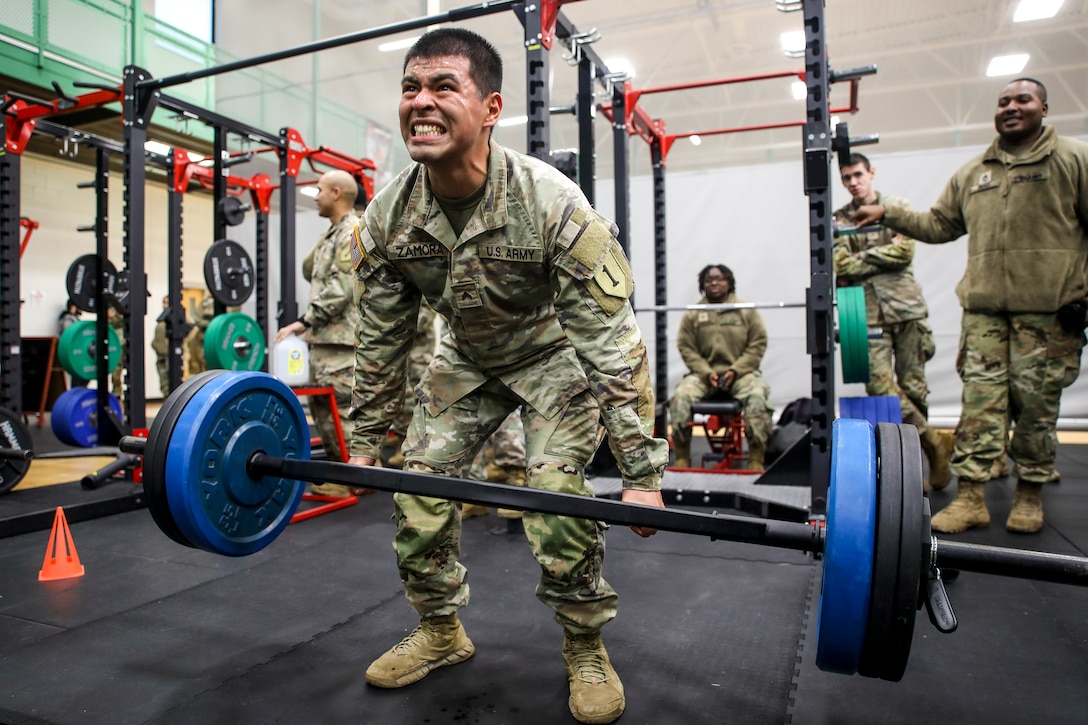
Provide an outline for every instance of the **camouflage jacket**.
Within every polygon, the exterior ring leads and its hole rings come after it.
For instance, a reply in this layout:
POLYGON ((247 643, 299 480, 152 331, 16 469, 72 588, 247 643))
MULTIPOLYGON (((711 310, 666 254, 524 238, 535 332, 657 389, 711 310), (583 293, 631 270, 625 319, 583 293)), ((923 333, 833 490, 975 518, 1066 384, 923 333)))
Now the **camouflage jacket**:
POLYGON ((215 316, 215 301, 210 292, 203 296, 197 306, 194 316, 194 326, 200 333, 204 333, 215 316))
MULTIPOLYGON (((833 261, 838 286, 862 286, 864 290, 868 325, 873 326, 924 319, 929 315, 921 287, 914 276, 912 266, 915 249, 915 241, 885 226, 881 231, 866 234, 844 235, 835 238, 833 246, 833 261)), ((852 201, 835 212, 835 219, 842 224, 850 224, 858 205, 852 201)), ((892 197, 886 197, 878 193, 875 204, 893 204, 908 209, 905 201, 892 197)))
POLYGON ((310 326, 303 337, 311 344, 334 344, 354 347, 359 319, 358 310, 355 304, 354 277, 351 260, 351 246, 354 228, 360 219, 353 212, 347 214, 331 227, 314 246, 310 298, 302 318, 310 326))
POLYGON ((883 223, 926 243, 944 243, 969 233, 966 272, 955 290, 963 309, 974 312, 1051 313, 1063 305, 1088 295, 1088 143, 1058 136, 1052 127, 1044 127, 1042 135, 1024 155, 1016 159, 1002 149, 997 138, 985 152, 957 170, 929 212, 918 212, 894 205, 888 205, 883 223))
MULTIPOLYGON (((758 370, 768 345, 768 336, 760 313, 755 309, 739 309, 735 310, 689 310, 682 316, 677 339, 677 346, 685 363, 690 371, 705 378, 713 371, 720 375, 732 369, 737 378, 758 370)), ((732 293, 725 299, 725 304, 744 303, 732 293)), ((704 296, 697 304, 710 304, 704 296)))
POLYGON ((616 227, 597 214, 577 187, 552 166, 492 144, 485 195, 458 239, 428 185, 425 169, 416 163, 397 176, 368 206, 353 249, 361 323, 355 373, 353 454, 376 456, 403 392, 405 362, 415 331, 421 296, 449 326, 420 385, 422 403, 435 415, 492 379, 497 379, 544 417, 556 416, 574 396, 588 389, 599 403, 603 422, 626 486, 656 491, 668 456, 666 441, 653 437, 654 402, 646 349, 628 299, 634 288, 628 262, 615 239, 616 227))

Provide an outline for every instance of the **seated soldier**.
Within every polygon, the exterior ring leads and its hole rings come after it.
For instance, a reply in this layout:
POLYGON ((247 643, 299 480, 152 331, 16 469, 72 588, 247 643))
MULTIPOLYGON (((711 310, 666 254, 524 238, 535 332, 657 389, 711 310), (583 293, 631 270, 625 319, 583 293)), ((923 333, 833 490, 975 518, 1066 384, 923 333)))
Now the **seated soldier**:
MULTIPOLYGON (((679 383, 669 403, 676 468, 691 467, 691 430, 689 424, 693 403, 726 392, 742 404, 749 450, 747 470, 763 471, 766 443, 772 428, 772 406, 768 404, 769 387, 758 370, 767 346, 767 333, 760 314, 756 309, 695 309, 685 313, 681 320, 677 345, 689 372, 679 383)), ((704 295, 699 304, 734 304, 744 302, 735 295, 735 279, 731 270, 723 265, 709 265, 699 272, 698 278, 699 290, 704 295)))

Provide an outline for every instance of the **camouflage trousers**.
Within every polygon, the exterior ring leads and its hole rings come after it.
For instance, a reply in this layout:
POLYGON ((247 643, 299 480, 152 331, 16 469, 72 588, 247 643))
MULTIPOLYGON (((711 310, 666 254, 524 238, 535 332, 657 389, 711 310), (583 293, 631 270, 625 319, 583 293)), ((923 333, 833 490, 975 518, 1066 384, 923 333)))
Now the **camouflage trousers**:
POLYGON ((466 477, 478 480, 487 480, 486 468, 489 462, 504 468, 525 468, 526 462, 525 433, 520 410, 515 410, 505 419, 497 430, 488 439, 474 458, 466 477))
POLYGON ((951 469, 961 479, 978 482, 988 481, 993 461, 1003 456, 1011 422, 1014 431, 1007 452, 1016 465, 1016 476, 1027 482, 1043 483, 1055 479, 1054 464, 1057 444, 1056 426, 1062 390, 1072 384, 1079 374, 1081 352, 1085 342, 1084 333, 1070 333, 1061 328, 1054 314, 988 314, 964 312, 956 367, 963 382, 961 418, 956 429, 951 469))
MULTIPOLYGON (((525 512, 523 522, 526 537, 542 572, 535 596, 554 611, 555 620, 573 633, 594 633, 615 616, 619 597, 602 576, 606 526, 598 522, 568 517, 525 512)), ((447 500, 403 494, 394 494, 396 533, 394 544, 400 573, 410 605, 422 616, 442 616, 453 612, 469 603, 467 569, 460 563, 461 521, 460 505, 447 500)), ((523 401, 494 379, 435 416, 418 403, 404 444, 405 470, 462 477, 482 444, 523 401)), ((560 412, 547 420, 526 404, 522 409, 528 467, 527 487, 592 497, 583 472, 602 437, 598 404, 587 390, 575 396, 560 412)))
POLYGON ((315 386, 333 388, 338 416, 333 415, 332 406, 327 395, 309 396, 310 411, 328 459, 332 461, 344 461, 336 428, 338 419, 345 442, 350 436, 352 423, 348 416, 351 404, 351 396, 354 380, 355 349, 351 347, 340 345, 312 345, 310 351, 310 364, 311 378, 315 386))
POLYGON ((170 394, 169 382, 168 360, 166 356, 157 356, 156 361, 156 368, 159 378, 161 395, 165 399, 170 394))
MULTIPOLYGON (((769 386, 758 371, 736 378, 729 394, 742 404, 747 438, 757 444, 765 444, 773 427, 773 408, 768 402, 770 391, 769 386)), ((687 424, 692 418, 692 405, 710 396, 712 390, 705 376, 689 373, 681 380, 669 401, 669 410, 674 444, 681 445, 691 440, 691 427, 687 424)))
POLYGON ((903 423, 915 425, 923 435, 928 428, 928 390, 924 369, 925 363, 931 360, 936 350, 931 328, 924 319, 883 325, 881 338, 869 341, 870 380, 866 385, 867 394, 873 396, 897 396, 900 401, 903 423))
POLYGON ((204 344, 205 334, 203 330, 197 329, 191 335, 188 340, 189 359, 188 370, 190 376, 208 370, 204 352, 204 344))

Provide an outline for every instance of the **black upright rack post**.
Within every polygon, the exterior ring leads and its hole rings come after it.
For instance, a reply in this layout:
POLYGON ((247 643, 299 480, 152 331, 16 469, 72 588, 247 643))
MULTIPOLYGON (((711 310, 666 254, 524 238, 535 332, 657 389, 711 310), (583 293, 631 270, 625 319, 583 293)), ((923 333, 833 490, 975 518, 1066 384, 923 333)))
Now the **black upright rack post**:
POLYGON ((282 327, 299 318, 296 296, 295 273, 295 247, 296 225, 295 215, 296 203, 296 181, 291 160, 292 149, 290 137, 291 129, 283 128, 280 132, 281 141, 279 182, 280 186, 280 253, 281 285, 280 309, 277 326, 282 327))
POLYGON ((542 10, 539 3, 532 3, 525 7, 524 20, 524 33, 526 52, 527 134, 527 151, 529 155, 547 162, 551 162, 550 133, 550 95, 548 87, 549 71, 549 50, 543 44, 543 23, 542 10))
POLYGON ((804 189, 809 201, 810 286, 807 292, 807 346, 811 357, 812 413, 810 433, 810 478, 811 494, 810 513, 815 516, 825 515, 827 508, 827 496, 830 474, 831 434, 834 417, 835 385, 832 267, 831 247, 832 237, 832 206, 830 189, 832 137, 830 133, 828 64, 826 54, 823 0, 805 0, 803 6, 806 41, 805 61, 806 105, 806 122, 803 128, 804 189))
POLYGON ((596 116, 596 105, 593 87, 595 68, 592 59, 584 54, 580 54, 578 65, 578 90, 576 100, 576 117, 578 125, 578 182, 589 203, 595 206, 595 143, 594 124, 596 116))
POLYGON ((619 228, 618 240, 626 256, 630 258, 629 236, 630 220, 629 140, 629 136, 626 119, 625 79, 615 78, 612 85, 612 112, 615 194, 614 220, 619 228))
POLYGON ((176 165, 172 156, 168 170, 168 201, 167 205, 168 217, 168 307, 165 320, 169 350, 167 369, 168 373, 168 389, 172 392, 179 386, 182 380, 183 344, 186 330, 185 313, 181 304, 183 261, 183 193, 176 190, 176 165))
MULTIPOLYGON (((20 255, 21 154, 5 150, 0 155, 0 372, 0 406, 21 414, 23 407, 21 384, 22 379, 20 313, 20 255)), ((3 134, 0 138, 7 138, 5 114, 0 113, 0 130, 3 134)))
MULTIPOLYGON (((118 431, 105 411, 110 410, 109 401, 111 374, 109 363, 109 310, 112 306, 112 291, 109 287, 110 279, 106 268, 109 252, 109 152, 102 148, 96 148, 96 167, 93 185, 95 196, 95 221, 93 228, 95 235, 95 251, 99 272, 95 290, 96 329, 96 400, 98 441, 104 445, 114 445, 125 431, 118 431)), ((126 357, 129 340, 125 334, 119 353, 122 365, 126 357)), ((127 382, 122 369, 122 390, 127 382)), ((118 397, 122 397, 122 391, 117 391, 118 397)), ((123 314, 118 310, 114 309, 115 314, 123 314)))
MULTIPOLYGON (((269 326, 269 286, 268 282, 269 268, 269 215, 265 213, 259 204, 254 200, 256 226, 255 241, 255 268, 256 284, 255 317, 264 334, 265 340, 270 340, 274 335, 276 328, 269 326)), ((260 369, 267 371, 269 362, 267 355, 260 369)))
MULTIPOLYGON (((667 307, 667 270, 666 179, 664 155, 660 135, 655 135, 650 145, 653 176, 654 220, 654 258, 656 262, 654 272, 655 306, 667 307)), ((655 428, 659 436, 667 436, 668 364, 668 312, 661 309, 655 312, 655 354, 656 358, 655 375, 656 405, 655 428)))
MULTIPOLYGON (((151 77, 147 71, 134 65, 124 69, 122 103, 125 152, 124 157, 123 237, 129 286, 129 314, 127 327, 130 357, 128 361, 131 368, 142 372, 144 368, 145 340, 143 320, 146 314, 145 234, 146 181, 145 146, 147 139, 147 131, 157 98, 158 92, 140 88, 139 83, 151 77)), ((124 407, 126 420, 132 429, 146 428, 146 397, 141 385, 126 396, 124 407)))

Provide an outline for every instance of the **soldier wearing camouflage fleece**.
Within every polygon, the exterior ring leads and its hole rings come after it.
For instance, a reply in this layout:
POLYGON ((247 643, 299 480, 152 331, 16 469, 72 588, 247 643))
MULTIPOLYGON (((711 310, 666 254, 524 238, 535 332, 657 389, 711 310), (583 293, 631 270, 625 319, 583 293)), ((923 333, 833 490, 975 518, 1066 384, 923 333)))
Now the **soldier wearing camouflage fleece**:
POLYGON ((983 492, 996 459, 1004 454, 1009 424, 1015 427, 1007 449, 1019 479, 1005 528, 1018 533, 1035 533, 1044 526, 1041 486, 1055 478, 1056 428, 1062 391, 1077 379, 1085 337, 1088 276, 1088 144, 1061 136, 1042 123, 1048 111, 1046 88, 1036 79, 1020 78, 1006 85, 999 95, 994 119, 998 137, 989 148, 957 171, 929 212, 916 212, 894 204, 861 206, 852 219, 860 226, 883 219, 885 225, 927 243, 948 242, 968 234, 967 269, 956 290, 963 312, 957 368, 963 383, 961 419, 956 429, 952 468, 958 479, 957 499, 932 518, 932 529, 949 534, 989 524, 990 517, 983 492))
MULTIPOLYGON (((624 480, 623 500, 663 507, 659 486, 667 458, 667 442, 653 436, 654 400, 645 345, 628 300, 633 286, 629 265, 615 237, 617 228, 595 212, 579 189, 554 167, 493 144, 489 137, 502 109, 500 56, 484 38, 462 28, 445 27, 425 34, 406 54, 399 112, 402 136, 414 163, 382 190, 368 207, 353 250, 359 287, 360 341, 355 367, 353 463, 367 465, 375 462, 403 392, 406 363, 423 297, 449 326, 419 386, 420 395, 404 446, 405 470, 452 476, 462 476, 481 444, 516 407, 523 406, 528 487, 591 496, 584 472, 605 429, 624 480)), ((625 707, 623 688, 600 639, 600 629, 616 615, 618 596, 602 575, 605 527, 595 521, 525 512, 524 530, 542 574, 536 594, 562 626, 571 715, 583 722, 612 723, 625 707)), ((422 620, 418 628, 369 666, 365 679, 376 687, 401 687, 421 679, 434 668, 467 660, 475 650, 456 614, 469 600, 469 587, 460 555, 461 511, 447 500, 399 494, 394 496, 397 532, 393 543, 408 600, 422 620)), ((640 536, 654 531, 632 526, 640 536)))
MULTIPOLYGON (((278 330, 273 343, 278 343, 291 334, 299 335, 309 343, 311 377, 315 385, 333 388, 342 431, 346 438, 350 433, 350 410, 355 354, 355 337, 359 319, 354 297, 355 278, 352 270, 350 247, 358 217, 352 210, 358 189, 354 178, 344 170, 325 172, 319 180, 315 201, 319 215, 330 220, 331 226, 316 243, 309 259, 311 291, 305 311, 298 319, 278 330)), ((319 395, 309 397, 310 410, 328 460, 342 460, 336 424, 328 397, 319 395)), ((343 486, 327 484, 313 488, 319 492, 344 496, 350 492, 343 486)))
MULTIPOLYGON (((844 234, 836 237, 833 246, 833 260, 837 286, 860 286, 864 289, 868 327, 882 329, 881 338, 869 340, 870 379, 866 385, 866 394, 874 396, 898 396, 904 422, 917 427, 929 464, 929 484, 941 490, 950 482, 951 440, 928 425, 928 390, 924 368, 935 352, 933 334, 927 320, 928 310, 919 284, 913 275, 914 240, 887 228, 862 234, 844 234)), ((856 209, 865 204, 906 204, 902 200, 884 196, 871 187, 876 170, 864 155, 855 153, 840 170, 841 180, 853 199, 833 214, 838 224, 849 224, 856 209)))

